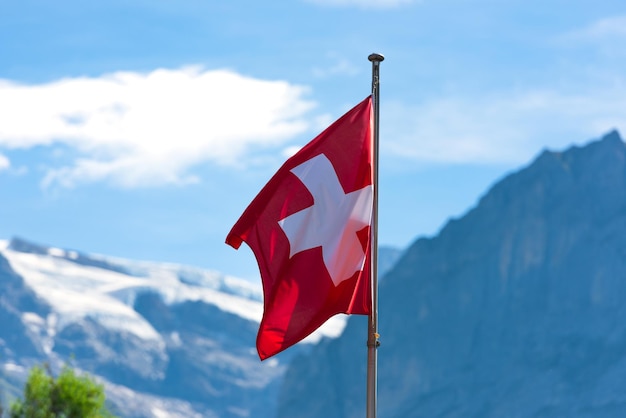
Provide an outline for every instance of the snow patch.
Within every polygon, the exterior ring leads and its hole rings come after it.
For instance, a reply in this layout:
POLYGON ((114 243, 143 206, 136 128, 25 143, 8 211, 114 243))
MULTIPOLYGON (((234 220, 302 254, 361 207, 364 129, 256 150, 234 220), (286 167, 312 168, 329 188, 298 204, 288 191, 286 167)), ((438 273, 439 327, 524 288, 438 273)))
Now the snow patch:
POLYGON ((29 331, 34 334, 39 336, 39 340, 42 348, 46 354, 50 354, 54 345, 54 339, 55 331, 51 332, 48 322, 48 318, 44 318, 33 312, 24 312, 21 317, 22 321, 29 331))
MULTIPOLYGON (((77 252, 52 247, 44 254, 25 253, 9 249, 9 240, 0 240, 0 251, 7 259, 13 268, 38 295, 53 307, 54 315, 48 317, 43 325, 43 318, 27 317, 28 323, 34 326, 35 322, 52 341, 55 334, 69 324, 91 318, 105 327, 134 335, 143 340, 152 342, 164 348, 165 342, 153 326, 132 308, 138 293, 153 292, 159 294, 166 304, 176 304, 188 301, 199 301, 215 306, 221 310, 258 323, 263 315, 263 298, 261 286, 238 278, 211 271, 176 264, 126 260, 117 258, 89 255, 91 259, 122 266, 129 274, 89 265, 78 264, 70 260, 80 257, 77 252)), ((332 318, 303 342, 316 343, 323 337, 334 338, 341 335, 346 323, 346 316, 340 315, 332 318)), ((172 343, 177 344, 177 340, 173 338, 172 343)))
POLYGON ((26 372, 26 368, 22 366, 14 363, 6 363, 2 366, 6 372, 18 373, 22 373, 26 372))
POLYGON ((172 332, 170 335, 170 340, 173 346, 175 347, 179 347, 182 345, 182 341, 178 332, 172 332))
POLYGON ((141 392, 135 391, 123 386, 115 384, 103 378, 98 378, 99 383, 104 384, 106 393, 108 399, 118 406, 123 407, 129 416, 139 416, 149 418, 217 418, 217 415, 209 411, 197 412, 189 402, 177 399, 157 396, 141 392))
POLYGON ((43 327, 45 323, 45 321, 42 317, 37 314, 33 312, 24 312, 22 315, 22 321, 27 325, 32 325, 38 327, 43 327))
POLYGON ((151 410, 152 413, 155 418, 169 418, 169 416, 170 416, 168 412, 163 410, 162 409, 157 407, 153 407, 151 410))
POLYGON ((107 289, 112 286, 130 286, 135 279, 115 272, 91 267, 81 266, 61 258, 5 250, 4 253, 13 268, 38 295, 52 305, 58 316, 54 321, 54 330, 60 330, 70 323, 79 321, 88 317, 100 322, 103 326, 134 334, 141 339, 157 341, 163 344, 160 336, 149 323, 130 307, 108 294, 107 289))
POLYGON ((267 360, 266 361, 267 366, 274 368, 278 366, 279 365, 279 361, 275 358, 271 358, 267 360))
POLYGON ((50 247, 52 248, 48 248, 48 254, 55 257, 60 257, 62 258, 66 256, 66 251, 62 249, 58 248, 50 247))

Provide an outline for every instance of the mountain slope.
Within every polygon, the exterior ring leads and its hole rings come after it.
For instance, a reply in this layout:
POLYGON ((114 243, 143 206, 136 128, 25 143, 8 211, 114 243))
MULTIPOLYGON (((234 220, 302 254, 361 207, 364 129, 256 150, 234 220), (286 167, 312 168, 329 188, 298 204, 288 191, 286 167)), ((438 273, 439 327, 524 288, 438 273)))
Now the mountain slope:
MULTIPOLYGON (((94 375, 106 385, 107 396, 117 413, 124 417, 273 417, 275 413, 278 383, 291 356, 309 349, 306 343, 267 362, 260 363, 255 348, 256 333, 262 312, 262 293, 259 285, 205 270, 164 263, 139 262, 93 255, 30 243, 22 239, 0 242, 0 381, 11 394, 25 381, 27 371, 34 363, 49 362, 55 370, 65 362, 94 375)), ((343 330, 344 318, 337 318, 308 341, 315 342, 323 335, 336 336, 343 330)))
MULTIPOLYGON (((380 285, 379 415, 389 418, 426 417, 552 417, 623 416, 626 408, 626 321, 626 147, 615 131, 598 141, 562 152, 543 152, 531 165, 502 179, 462 218, 449 222, 435 238, 416 240, 380 285)), ((312 353, 291 363, 282 386, 278 417, 364 417, 365 398, 365 323, 352 317, 341 337, 316 346, 312 353)))

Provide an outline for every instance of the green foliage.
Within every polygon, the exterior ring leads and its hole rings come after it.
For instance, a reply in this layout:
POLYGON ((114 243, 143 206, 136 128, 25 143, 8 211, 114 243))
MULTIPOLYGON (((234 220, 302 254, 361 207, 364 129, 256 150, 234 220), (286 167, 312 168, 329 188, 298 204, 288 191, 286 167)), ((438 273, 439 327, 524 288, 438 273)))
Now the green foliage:
POLYGON ((105 408, 105 399, 104 388, 87 375, 77 375, 69 366, 64 366, 59 376, 55 379, 47 368, 35 366, 31 371, 24 389, 24 399, 15 401, 11 406, 10 413, 10 418, 109 418, 114 416, 105 408))

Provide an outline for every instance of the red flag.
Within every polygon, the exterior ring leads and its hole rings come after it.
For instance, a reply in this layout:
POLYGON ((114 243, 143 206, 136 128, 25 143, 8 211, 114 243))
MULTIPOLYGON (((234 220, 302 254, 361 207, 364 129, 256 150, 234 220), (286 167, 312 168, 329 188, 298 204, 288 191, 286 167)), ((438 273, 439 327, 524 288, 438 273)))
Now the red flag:
POLYGON ((227 236, 226 243, 238 249, 242 241, 249 245, 257 259, 263 284, 264 300, 264 312, 257 338, 257 350, 262 360, 278 353, 308 336, 335 314, 369 314, 371 310, 370 267, 370 231, 373 201, 372 132, 372 102, 371 95, 340 118, 293 156, 287 160, 246 209, 227 236))

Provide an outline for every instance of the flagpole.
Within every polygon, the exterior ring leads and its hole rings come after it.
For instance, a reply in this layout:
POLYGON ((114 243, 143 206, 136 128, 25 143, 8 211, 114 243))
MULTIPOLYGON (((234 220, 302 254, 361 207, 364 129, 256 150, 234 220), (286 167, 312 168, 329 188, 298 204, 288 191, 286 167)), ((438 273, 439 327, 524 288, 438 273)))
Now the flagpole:
POLYGON ((379 146, 379 67, 384 58, 382 54, 372 53, 367 57, 372 63, 372 90, 373 112, 373 180, 374 184, 373 191, 373 205, 371 235, 371 293, 372 301, 371 312, 368 317, 368 336, 367 345, 368 349, 367 364, 367 397, 366 418, 376 418, 377 406, 377 349, 380 344, 378 330, 378 178, 379 146))

